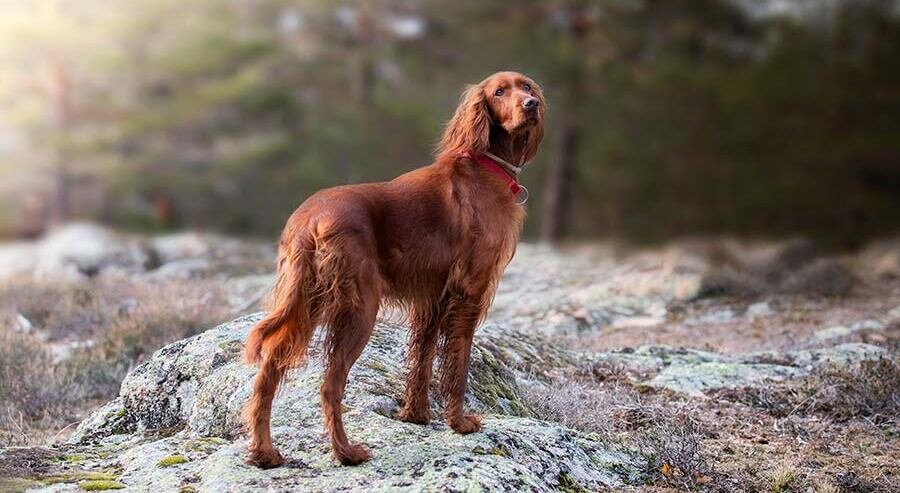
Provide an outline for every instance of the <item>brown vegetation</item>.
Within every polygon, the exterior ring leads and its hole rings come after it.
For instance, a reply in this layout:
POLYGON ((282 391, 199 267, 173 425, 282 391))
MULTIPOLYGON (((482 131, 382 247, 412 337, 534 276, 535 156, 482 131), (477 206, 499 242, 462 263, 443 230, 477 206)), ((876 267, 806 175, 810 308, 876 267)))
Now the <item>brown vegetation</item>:
POLYGON ((115 396, 122 379, 130 368, 164 344, 192 335, 228 318, 230 314, 218 286, 208 281, 166 281, 152 282, 123 279, 76 283, 56 283, 20 279, 0 287, 0 445, 43 443, 57 435, 64 434, 93 408, 115 396))

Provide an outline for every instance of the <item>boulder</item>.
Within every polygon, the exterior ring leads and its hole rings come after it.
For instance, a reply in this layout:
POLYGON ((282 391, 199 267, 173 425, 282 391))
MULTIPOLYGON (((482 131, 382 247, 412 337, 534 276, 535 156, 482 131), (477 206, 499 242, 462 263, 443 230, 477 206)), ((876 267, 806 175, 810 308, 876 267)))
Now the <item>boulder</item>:
POLYGON ((13 243, 0 244, 0 280, 11 279, 32 274, 37 263, 37 253, 33 244, 28 242, 15 242, 13 243))
POLYGON ((505 273, 487 319, 530 333, 575 338, 584 333, 595 333, 612 325, 657 324, 665 320, 669 303, 694 297, 700 286, 700 280, 704 267, 696 259, 677 252, 663 256, 664 262, 649 256, 636 256, 623 262, 602 248, 591 250, 560 250, 544 245, 521 244, 505 273))
MULTIPOLYGON (((550 371, 573 364, 578 356, 537 339, 490 323, 479 331, 473 353, 467 407, 485 415, 484 431, 465 436, 454 433, 441 420, 439 398, 432 399, 434 421, 427 427, 394 420, 403 394, 403 359, 407 334, 402 324, 380 321, 367 348, 351 372, 345 399, 345 422, 351 439, 366 442, 373 452, 372 460, 357 467, 340 467, 332 457, 328 440, 324 437, 319 402, 322 364, 315 350, 307 366, 291 371, 273 407, 273 437, 289 461, 285 467, 264 471, 244 464, 247 441, 240 431, 239 414, 249 394, 256 368, 241 361, 241 354, 247 334, 262 314, 251 314, 194 337, 164 347, 125 378, 119 398, 93 413, 71 437, 65 453, 85 458, 77 466, 80 471, 115 471, 114 481, 133 491, 338 491, 349 490, 400 491, 458 491, 476 489, 495 491, 548 491, 572 489, 593 491, 640 483, 640 459, 635 453, 557 424, 536 419, 520 395, 520 385, 545 385, 550 371)), ((46 488, 59 492, 70 486, 61 483, 46 488)))
POLYGON ((226 277, 265 273, 273 271, 276 249, 274 243, 233 238, 211 233, 189 231, 155 237, 148 241, 160 258, 160 268, 150 273, 151 277, 184 279, 206 277, 226 277))
POLYGON ((87 223, 72 223, 53 231, 35 245, 35 262, 33 270, 35 276, 41 278, 77 280, 88 277, 93 277, 105 271, 117 271, 129 273, 140 272, 156 266, 158 262, 154 252, 140 239, 122 236, 98 225, 87 223))

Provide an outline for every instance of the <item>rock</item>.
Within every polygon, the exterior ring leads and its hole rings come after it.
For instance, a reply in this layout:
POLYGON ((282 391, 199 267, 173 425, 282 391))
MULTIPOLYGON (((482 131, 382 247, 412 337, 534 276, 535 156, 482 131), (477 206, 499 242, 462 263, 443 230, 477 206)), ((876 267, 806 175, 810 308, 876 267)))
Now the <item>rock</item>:
POLYGON ((31 321, 26 317, 20 313, 16 313, 16 317, 15 318, 16 322, 13 328, 18 332, 27 333, 25 334, 31 333, 34 327, 31 321))
POLYGON ((274 285, 275 279, 275 274, 259 274, 234 277, 227 280, 224 284, 224 290, 231 307, 238 313, 253 309, 260 309, 262 302, 269 293, 274 285))
POLYGON ((11 279, 32 274, 37 263, 37 253, 34 244, 25 242, 15 242, 17 243, 0 244, 0 280, 11 279))
POLYGON ((183 232, 175 234, 151 238, 150 243, 159 256, 161 265, 160 269, 152 273, 153 277, 190 278, 214 276, 231 276, 274 271, 275 247, 272 243, 238 239, 210 233, 190 232, 183 232))
POLYGON ((705 313, 695 317, 689 318, 683 322, 687 325, 698 325, 721 324, 725 324, 734 320, 736 315, 734 311, 730 309, 724 309, 720 310, 717 310, 705 313))
POLYGON ((751 304, 746 310, 745 315, 750 318, 761 318, 770 316, 775 313, 767 301, 751 304))
POLYGON ((861 254, 861 264, 869 269, 874 276, 884 279, 895 279, 900 278, 900 237, 895 237, 874 242, 867 247, 861 254))
POLYGON ((726 259, 707 271, 702 279, 696 299, 719 297, 745 298, 755 298, 763 295, 782 294, 813 296, 845 296, 857 285, 858 280, 846 263, 840 259, 823 256, 823 252, 813 242, 799 239, 788 241, 780 245, 751 248, 733 245, 726 259))
POLYGON ((796 368, 790 366, 766 364, 750 364, 727 361, 711 361, 690 365, 670 365, 653 378, 645 383, 649 386, 694 395, 716 389, 750 387, 774 381, 781 381, 787 378, 793 378, 801 376, 803 372, 796 368))
POLYGON ((766 292, 769 288, 764 278, 757 274, 739 269, 731 266, 727 266, 712 269, 703 276, 695 299, 701 299, 721 297, 751 298, 766 292))
POLYGON ((196 232, 189 232, 150 238, 116 233, 102 226, 90 223, 71 223, 52 231, 38 241, 0 244, 0 280, 26 276, 57 280, 80 281, 91 277, 116 273, 128 276, 145 274, 150 277, 184 279, 218 276, 223 277, 270 272, 274 269, 275 247, 271 244, 196 232))
POLYGON ((629 317, 616 320, 612 325, 614 327, 639 327, 643 328, 652 327, 663 324, 665 321, 665 317, 641 316, 629 317))
POLYGON ((83 350, 94 346, 95 342, 89 339, 87 340, 52 342, 48 342, 47 347, 52 361, 55 366, 71 358, 83 350))
POLYGON ((863 361, 876 360, 887 355, 889 350, 876 345, 861 343, 846 343, 826 348, 797 351, 789 354, 793 359, 792 364, 809 372, 828 366, 849 366, 863 361))
POLYGON ((806 376, 819 369, 831 365, 848 365, 881 357, 887 353, 885 349, 874 345, 854 343, 840 345, 824 349, 804 350, 785 353, 759 352, 740 356, 730 356, 712 352, 666 346, 648 346, 592 355, 587 357, 595 362, 611 363, 624 368, 634 376, 634 383, 691 395, 702 395, 707 392, 725 388, 755 387, 806 376))
POLYGON ((848 267, 841 262, 830 258, 820 258, 798 270, 785 278, 780 288, 780 292, 792 294, 798 294, 810 296, 843 296, 848 295, 858 281, 848 267))
POLYGON ((817 260, 823 253, 817 244, 807 239, 797 238, 786 241, 782 244, 775 247, 772 257, 761 265, 756 266, 767 280, 776 282, 784 278, 787 273, 793 272, 817 260))
POLYGON ((900 321, 900 306, 897 306, 889 311, 886 316, 886 323, 892 323, 900 321))
POLYGON ((847 337, 862 331, 881 330, 885 329, 885 324, 877 320, 864 320, 845 326, 835 326, 820 330, 814 333, 812 338, 815 342, 822 343, 847 337))
POLYGON ((600 255, 586 251, 558 251, 547 246, 523 244, 519 246, 515 257, 505 273, 487 319, 524 331, 552 336, 576 337, 586 332, 596 332, 605 327, 629 320, 647 324, 652 320, 664 320, 667 314, 667 304, 675 300, 682 300, 693 297, 699 286, 700 274, 696 258, 685 262, 686 254, 671 253, 662 257, 636 255, 621 263, 610 251, 600 255))
POLYGON ((542 385, 552 370, 572 365, 579 357, 537 339, 490 323, 476 335, 467 398, 468 408, 486 415, 484 431, 466 436, 455 434, 442 423, 437 399, 432 399, 435 421, 429 426, 414 425, 394 420, 403 391, 403 362, 407 333, 401 325, 380 321, 367 348, 351 372, 345 399, 345 423, 352 439, 366 442, 373 450, 373 460, 357 467, 339 467, 331 457, 329 445, 322 435, 323 425, 318 400, 323 365, 315 353, 306 367, 291 371, 273 407, 273 437, 290 462, 286 467, 263 471, 244 464, 246 442, 239 430, 239 414, 251 389, 255 368, 242 362, 241 353, 247 333, 262 315, 255 313, 162 348, 125 378, 119 398, 93 413, 70 438, 72 450, 89 457, 83 467, 121 472, 113 479, 135 490, 175 491, 190 484, 200 491, 294 490, 311 491, 365 490, 436 491, 440 490, 543 491, 576 488, 592 491, 640 483, 639 456, 553 423, 536 420, 520 397, 519 384, 542 385), (184 460, 166 461, 173 456, 185 456, 184 460))
POLYGON ((60 278, 77 280, 87 277, 93 277, 108 269, 129 272, 140 272, 157 265, 156 254, 141 241, 135 238, 126 238, 100 226, 88 223, 72 223, 54 231, 40 241, 36 248, 37 261, 34 270, 35 276, 42 278, 60 278))
POLYGON ((190 258, 206 257, 210 256, 216 244, 222 244, 228 241, 223 238, 197 232, 190 231, 156 237, 151 240, 151 245, 158 253, 162 264, 190 258))
POLYGON ((178 259, 167 262, 151 273, 150 277, 154 278, 171 279, 191 279, 200 278, 214 271, 214 264, 209 260, 205 258, 188 258, 186 259, 178 259))

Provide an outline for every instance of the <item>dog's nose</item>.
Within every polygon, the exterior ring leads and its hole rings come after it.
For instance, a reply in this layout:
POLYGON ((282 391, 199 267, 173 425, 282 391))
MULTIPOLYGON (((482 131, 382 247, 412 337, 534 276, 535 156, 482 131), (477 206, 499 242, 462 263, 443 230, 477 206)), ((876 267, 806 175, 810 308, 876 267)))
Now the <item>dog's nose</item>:
POLYGON ((534 109, 538 107, 539 105, 539 101, 538 99, 533 97, 528 97, 530 98, 525 99, 523 103, 523 107, 526 109, 534 109))

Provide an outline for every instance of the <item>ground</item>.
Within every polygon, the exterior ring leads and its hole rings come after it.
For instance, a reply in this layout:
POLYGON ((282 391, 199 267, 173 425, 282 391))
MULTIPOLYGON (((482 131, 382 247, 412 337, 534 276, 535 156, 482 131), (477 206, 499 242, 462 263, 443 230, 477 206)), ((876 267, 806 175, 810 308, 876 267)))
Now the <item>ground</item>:
POLYGON ((487 416, 485 431, 464 438, 452 433, 441 423, 439 399, 433 403, 434 424, 424 429, 392 418, 402 403, 404 324, 399 313, 384 313, 372 341, 351 376, 346 402, 349 433, 373 448, 374 460, 356 469, 336 466, 322 437, 317 395, 321 369, 316 361, 292 373, 274 408, 275 438, 291 461, 288 467, 264 473, 244 465, 239 413, 256 370, 240 361, 240 351, 270 280, 273 251, 269 245, 191 233, 155 238, 138 238, 80 225, 39 243, 0 247, 0 318, 4 322, 0 357, 0 401, 7 413, 0 421, 0 490, 50 489, 212 490, 368 489, 375 490, 483 489, 514 491, 681 491, 861 492, 900 491, 896 464, 900 463, 900 241, 885 241, 852 253, 824 252, 808 242, 744 242, 720 239, 683 241, 647 250, 607 243, 554 248, 523 244, 503 279, 488 321, 477 336, 467 405, 487 416))

